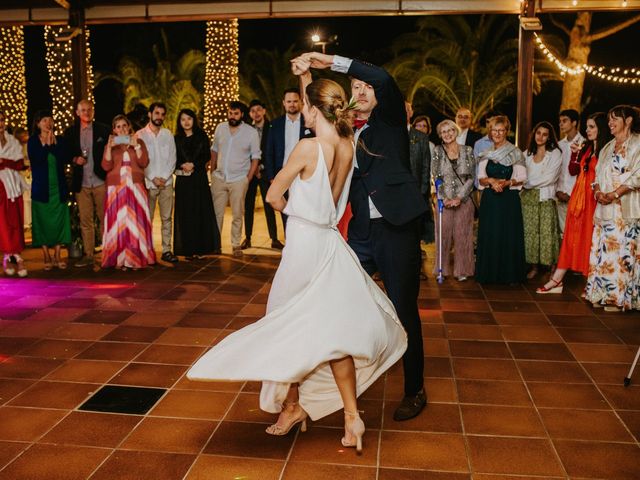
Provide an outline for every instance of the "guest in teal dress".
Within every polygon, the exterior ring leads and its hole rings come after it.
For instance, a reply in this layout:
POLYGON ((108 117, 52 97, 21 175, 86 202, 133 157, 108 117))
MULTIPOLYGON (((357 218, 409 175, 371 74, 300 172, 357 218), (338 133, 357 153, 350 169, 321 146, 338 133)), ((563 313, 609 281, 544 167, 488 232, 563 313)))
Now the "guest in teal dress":
POLYGON ((61 253, 62 246, 71 243, 70 216, 68 202, 68 192, 64 172, 65 165, 70 162, 71 156, 63 138, 54 135, 54 124, 51 112, 47 111, 40 111, 35 115, 33 132, 28 142, 28 155, 30 159, 32 172, 32 246, 42 246, 44 258, 45 270, 50 270, 54 265, 61 269, 66 268, 66 263, 62 260, 61 253), (54 256, 53 261, 49 250, 54 247, 54 256))
POLYGON ((526 180, 526 167, 524 154, 517 147, 507 141, 510 123, 507 117, 501 115, 493 118, 490 123, 489 134, 493 142, 493 147, 480 154, 479 171, 479 188, 482 192, 479 214, 479 219, 476 262, 476 280, 480 283, 509 284, 525 281, 526 271, 523 222, 519 191, 526 180))

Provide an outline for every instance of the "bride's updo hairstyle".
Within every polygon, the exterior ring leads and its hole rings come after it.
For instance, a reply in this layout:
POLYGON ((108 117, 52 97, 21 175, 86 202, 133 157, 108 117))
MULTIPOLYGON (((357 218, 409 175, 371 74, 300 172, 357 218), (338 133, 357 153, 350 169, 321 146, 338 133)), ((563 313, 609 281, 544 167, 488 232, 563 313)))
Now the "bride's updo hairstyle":
POLYGON ((344 90, 338 83, 328 79, 317 79, 307 86, 305 92, 310 105, 315 107, 322 113, 324 117, 336 127, 337 132, 340 137, 347 138, 353 137, 352 107, 349 103, 344 90))

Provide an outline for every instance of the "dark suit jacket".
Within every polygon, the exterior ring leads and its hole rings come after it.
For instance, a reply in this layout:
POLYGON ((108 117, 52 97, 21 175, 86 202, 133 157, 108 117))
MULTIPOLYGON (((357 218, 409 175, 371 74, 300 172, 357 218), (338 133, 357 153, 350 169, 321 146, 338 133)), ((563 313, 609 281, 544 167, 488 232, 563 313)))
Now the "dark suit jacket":
MULTIPOLYGON (((273 120, 267 129, 265 124, 262 141, 264 143, 266 135, 266 148, 262 152, 262 157, 264 161, 266 177, 271 181, 282 168, 283 164, 285 149, 285 120, 286 114, 273 120)), ((299 138, 309 137, 313 134, 304 134, 307 130, 304 124, 304 118, 301 114, 300 127, 300 133, 299 138)))
POLYGON ((365 144, 366 150, 359 145, 357 151, 358 168, 354 172, 350 193, 351 206, 354 216, 349 225, 349 238, 358 239, 366 239, 369 235, 369 215, 368 196, 372 199, 374 205, 386 221, 397 226, 403 225, 417 218, 427 211, 427 205, 420 191, 419 184, 411 172, 409 153, 409 137, 407 129, 404 99, 395 81, 384 69, 354 59, 347 74, 370 84, 374 88, 377 104, 359 138, 365 144))
POLYGON ((430 176, 431 155, 429 145, 429 136, 411 127, 409 131, 410 163, 411 171, 414 176, 419 182, 420 190, 423 196, 428 196, 430 192, 431 181, 430 176))
POLYGON ((28 139, 28 155, 30 162, 32 174, 31 196, 33 201, 49 203, 49 178, 48 155, 53 154, 56 159, 56 168, 58 188, 60 201, 66 203, 68 200, 68 191, 64 169, 65 165, 69 163, 71 158, 69 149, 63 137, 56 137, 56 144, 49 146, 47 145, 43 146, 37 134, 28 139))
MULTIPOLYGON (((107 125, 97 122, 93 122, 93 145, 92 150, 93 154, 94 166, 93 170, 95 175, 102 180, 106 179, 106 173, 101 166, 104 150, 112 130, 107 125)), ((82 151, 80 143, 80 126, 79 122, 65 130, 64 135, 66 141, 69 146, 72 159, 82 155, 82 151)), ((73 192, 78 192, 82 189, 83 170, 83 166, 77 165, 73 163, 72 179, 71 188, 73 192)))
POLYGON ((474 146, 477 140, 478 140, 484 136, 480 133, 470 129, 467 131, 466 142, 465 140, 465 145, 469 146, 473 149, 474 146))

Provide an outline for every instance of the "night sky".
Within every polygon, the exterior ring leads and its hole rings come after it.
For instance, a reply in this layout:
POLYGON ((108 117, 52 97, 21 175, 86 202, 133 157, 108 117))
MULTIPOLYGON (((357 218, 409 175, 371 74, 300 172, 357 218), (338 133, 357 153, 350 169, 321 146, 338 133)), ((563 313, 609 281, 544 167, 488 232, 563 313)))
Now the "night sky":
MULTIPOLYGON (((326 36, 338 35, 337 45, 328 45, 327 51, 380 63, 390 60, 389 46, 397 35, 415 30, 416 16, 399 16, 395 17, 347 17, 343 18, 240 20, 240 55, 249 48, 285 49, 294 44, 301 49, 310 49, 309 39, 311 32, 318 30, 326 36)), ((120 58, 123 54, 134 56, 151 65, 152 60, 151 47, 160 41, 160 29, 164 29, 168 36, 171 54, 176 58, 192 48, 204 50, 205 22, 184 22, 161 24, 102 25, 91 26, 92 63, 95 71, 115 71, 120 58)), ((39 108, 50 108, 42 33, 43 27, 26 27, 27 81, 30 117, 39 108)), ((640 22, 609 38, 593 43, 590 64, 611 66, 638 67, 638 55, 630 55, 630 46, 640 35, 640 22)), ((640 88, 612 84, 592 79, 587 79, 584 98, 590 98, 585 114, 607 109, 618 103, 638 103, 640 99, 640 88)), ((122 104, 122 96, 114 82, 105 82, 96 92, 96 117, 107 124, 115 114, 120 113, 118 106, 122 104)), ((555 121, 561 95, 561 83, 546 83, 542 94, 534 97, 534 122, 546 119, 555 121)), ((594 14, 594 29, 622 18, 628 14, 594 14)), ((559 33, 543 15, 544 34, 559 33)), ((438 114, 418 104, 419 113, 430 114, 435 122, 440 119, 438 114)), ((512 102, 501 108, 513 118, 515 114, 515 97, 512 102)), ((573 15, 557 16, 568 21, 573 15)))

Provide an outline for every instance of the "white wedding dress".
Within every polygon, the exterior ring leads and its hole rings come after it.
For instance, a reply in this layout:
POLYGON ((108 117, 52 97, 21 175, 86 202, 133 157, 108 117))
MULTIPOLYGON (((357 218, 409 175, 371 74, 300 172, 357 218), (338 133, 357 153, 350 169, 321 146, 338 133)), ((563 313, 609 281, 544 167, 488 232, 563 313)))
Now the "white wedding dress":
POLYGON ((389 299, 362 269, 356 256, 337 230, 337 223, 346 206, 351 177, 350 173, 336 207, 334 205, 328 173, 322 149, 318 142, 318 159, 314 173, 306 180, 297 177, 290 186, 288 203, 284 211, 288 216, 285 248, 269 295, 266 317, 228 336, 199 359, 186 375, 191 380, 263 381, 259 406, 267 412, 279 413, 291 383, 299 382, 299 403, 314 421, 342 408, 342 402, 328 362, 352 355, 356 366, 357 396, 361 394, 383 373, 402 357, 407 345, 406 334, 389 299))

